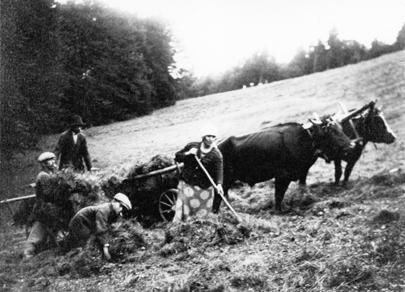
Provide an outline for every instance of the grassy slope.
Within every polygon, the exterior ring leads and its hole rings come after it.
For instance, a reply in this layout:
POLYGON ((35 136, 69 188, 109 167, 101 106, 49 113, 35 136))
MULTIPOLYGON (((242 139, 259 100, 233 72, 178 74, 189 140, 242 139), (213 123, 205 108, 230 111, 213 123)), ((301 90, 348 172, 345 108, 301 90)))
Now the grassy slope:
MULTIPOLYGON (((104 170, 130 167, 137 161, 147 161, 156 154, 172 154, 189 141, 199 139, 198 130, 201 124, 210 119, 219 125, 221 131, 220 138, 255 131, 260 128, 262 121, 271 124, 292 121, 302 122, 315 111, 321 113, 332 113, 339 109, 336 103, 342 101, 350 108, 358 107, 372 100, 378 99, 378 104, 384 106, 384 112, 389 122, 400 137, 404 135, 404 115, 405 105, 404 101, 405 81, 405 52, 400 52, 366 62, 294 79, 281 81, 252 88, 181 101, 174 106, 156 111, 152 115, 132 120, 86 130, 91 154, 95 166, 104 170)), ((38 147, 38 151, 21 158, 15 163, 14 172, 10 173, 9 185, 20 186, 30 183, 35 177, 38 169, 35 159, 40 152, 54 149, 58 135, 44 137, 38 147)), ((15 196, 15 190, 12 188, 5 192, 11 197, 15 196)))
MULTIPOLYGON (((259 130, 263 122, 270 124, 292 121, 302 122, 315 111, 321 114, 332 113, 338 109, 336 102, 343 101, 348 108, 358 107, 376 98, 383 107, 386 118, 399 139, 392 145, 368 145, 365 153, 354 169, 352 176, 352 190, 341 188, 335 189, 324 183, 332 181, 333 167, 319 160, 311 170, 308 182, 313 186, 302 195, 292 183, 285 200, 294 206, 296 200, 314 198, 319 202, 308 209, 295 211, 288 215, 276 216, 264 207, 274 198, 269 195, 268 183, 259 185, 252 189, 245 187, 235 190, 234 206, 246 217, 251 216, 250 226, 257 235, 237 245, 204 249, 204 256, 196 256, 189 251, 186 261, 152 255, 138 263, 112 267, 104 276, 87 279, 51 278, 46 286, 51 290, 84 290, 98 284, 96 291, 128 290, 169 291, 169 287, 189 289, 193 279, 198 279, 201 291, 233 291, 294 290, 298 291, 328 289, 351 291, 358 282, 360 287, 381 290, 394 291, 404 285, 398 277, 390 278, 389 274, 398 275, 384 266, 377 266, 373 260, 360 256, 360 250, 371 254, 378 239, 371 230, 370 221, 384 208, 398 213, 404 205, 404 196, 399 195, 392 198, 386 195, 381 198, 371 193, 380 191, 374 181, 366 179, 387 170, 405 167, 404 139, 405 52, 399 52, 366 62, 295 79, 287 80, 256 87, 178 102, 175 106, 157 111, 150 116, 86 130, 91 153, 95 166, 107 171, 115 169, 128 168, 138 161, 147 161, 156 154, 172 154, 189 141, 199 139, 198 128, 204 121, 211 119, 220 126, 220 138, 259 130), (272 222, 280 227, 282 233, 275 235, 259 228, 264 222, 272 222), (339 197, 342 208, 331 208, 329 204, 335 197, 339 197), (128 281, 123 284, 120 279, 128 281)), ((10 178, 7 196, 12 197, 18 186, 30 183, 38 173, 37 165, 32 162, 41 151, 53 149, 58 135, 43 138, 36 151, 17 160, 18 169, 10 178)), ((400 179, 391 189, 401 190, 403 183, 400 179)), ((403 272, 402 267, 391 263, 395 271, 403 272)), ((15 289, 21 288, 23 284, 17 283, 15 289)), ((401 176, 401 171, 395 173, 401 176)))

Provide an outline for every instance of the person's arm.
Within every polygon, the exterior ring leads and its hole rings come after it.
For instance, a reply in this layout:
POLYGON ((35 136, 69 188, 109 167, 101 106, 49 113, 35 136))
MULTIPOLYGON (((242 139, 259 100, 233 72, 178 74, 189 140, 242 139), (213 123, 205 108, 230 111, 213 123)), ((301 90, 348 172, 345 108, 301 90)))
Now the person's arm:
POLYGON ((218 149, 216 154, 215 161, 215 177, 214 179, 217 186, 218 192, 221 192, 219 193, 223 194, 223 190, 222 186, 223 182, 223 158, 218 149))
POLYGON ((58 141, 54 151, 55 157, 56 157, 55 160, 57 167, 57 169, 61 169, 60 160, 61 162, 61 153, 62 145, 61 147, 62 141, 62 136, 61 136, 58 141))
POLYGON ((102 212, 97 212, 96 217, 96 232, 95 234, 97 238, 97 240, 102 247, 103 249, 103 254, 105 258, 105 259, 110 260, 111 256, 109 252, 108 235, 109 225, 108 220, 108 216, 106 213, 102 212))
POLYGON ((189 155, 193 154, 194 155, 197 153, 198 149, 198 147, 196 143, 189 143, 182 149, 175 154, 175 161, 178 162, 184 162, 186 156, 189 155))
POLYGON ((110 260, 111 258, 111 256, 109 252, 109 244, 104 244, 103 247, 103 254, 106 260, 110 260))

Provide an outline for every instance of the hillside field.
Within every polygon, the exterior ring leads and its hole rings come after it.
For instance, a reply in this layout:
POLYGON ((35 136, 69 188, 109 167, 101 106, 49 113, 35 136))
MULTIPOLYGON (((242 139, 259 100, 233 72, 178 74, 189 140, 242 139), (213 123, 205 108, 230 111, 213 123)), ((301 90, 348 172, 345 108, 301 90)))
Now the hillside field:
MULTIPOLYGON (((217 124, 220 130, 219 139, 260 130, 263 125, 272 125, 285 122, 304 122, 316 112, 320 115, 331 114, 340 110, 337 102, 343 102, 348 109, 358 108, 371 101, 377 100, 377 106, 381 106, 388 123, 397 135, 397 141, 390 145, 369 143, 353 171, 348 185, 333 186, 334 166, 319 159, 311 169, 307 181, 308 187, 304 190, 292 182, 284 200, 291 208, 283 214, 273 212, 274 190, 272 181, 258 184, 253 187, 241 184, 232 189, 230 202, 246 222, 239 225, 224 206, 219 216, 213 216, 206 220, 196 220, 182 224, 163 223, 147 230, 136 224, 121 226, 129 233, 143 238, 144 244, 130 251, 119 251, 126 256, 109 263, 99 261, 93 257, 95 251, 88 247, 73 254, 63 255, 47 252, 28 262, 22 260, 21 230, 8 224, 7 211, 2 210, 0 290, 9 291, 342 291, 405 291, 405 115, 405 50, 365 62, 307 76, 204 97, 179 101, 172 107, 161 109, 146 117, 85 130, 94 167, 102 174, 126 170, 159 154, 172 156, 189 141, 199 141, 199 128, 208 121, 217 124), (77 266, 83 262, 90 267, 85 273, 77 266), (173 240, 168 241, 168 233, 173 240)), ((34 180, 40 169, 35 159, 42 151, 53 151, 59 135, 44 136, 34 151, 18 156, 12 161, 1 185, 1 199, 30 194, 31 190, 26 186, 34 180)))

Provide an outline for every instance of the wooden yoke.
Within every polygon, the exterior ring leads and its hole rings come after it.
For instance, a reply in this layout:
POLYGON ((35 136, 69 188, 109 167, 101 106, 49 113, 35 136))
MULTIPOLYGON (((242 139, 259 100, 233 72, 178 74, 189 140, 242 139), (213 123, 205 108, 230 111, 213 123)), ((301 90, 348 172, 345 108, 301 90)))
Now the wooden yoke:
MULTIPOLYGON (((353 119, 349 119, 348 121, 355 135, 357 141, 360 138, 358 133, 356 129, 352 120, 353 119)), ((339 102, 339 104, 342 110, 345 115, 348 115, 349 113, 347 109, 343 103, 341 102, 339 102)))
POLYGON ((374 101, 373 101, 369 103, 363 106, 363 107, 356 110, 351 113, 348 114, 343 118, 339 121, 342 123, 348 120, 349 120, 358 114, 368 109, 369 108, 374 107, 376 102, 374 101))

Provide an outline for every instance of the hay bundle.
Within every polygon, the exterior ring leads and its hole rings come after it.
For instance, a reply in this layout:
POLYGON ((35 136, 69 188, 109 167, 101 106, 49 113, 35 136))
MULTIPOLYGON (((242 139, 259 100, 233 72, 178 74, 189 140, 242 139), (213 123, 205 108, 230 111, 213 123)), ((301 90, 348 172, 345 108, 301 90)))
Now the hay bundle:
POLYGON ((144 164, 139 165, 135 165, 130 171, 127 177, 126 181, 132 185, 132 189, 136 192, 133 194, 135 198, 138 195, 135 193, 143 193, 148 192, 150 195, 155 194, 159 194, 168 189, 172 188, 177 187, 178 181, 178 175, 177 171, 172 171, 161 174, 140 178, 136 177, 143 174, 147 174, 156 170, 160 170, 174 165, 174 159, 163 155, 156 155, 148 162, 144 164))
POLYGON ((127 220, 120 223, 112 232, 112 239, 110 242, 110 252, 114 260, 123 260, 133 258, 129 255, 133 254, 141 248, 144 247, 145 249, 148 245, 143 235, 143 230, 141 226, 137 222, 133 220, 127 220))
POLYGON ((244 239, 249 237, 250 230, 247 230, 246 226, 238 225, 230 216, 214 215, 210 215, 206 220, 195 219, 182 223, 171 224, 166 231, 164 243, 159 251, 160 256, 166 256, 186 251, 192 249, 198 249, 202 247, 214 246, 223 244, 232 245, 243 241, 244 239))
POLYGON ((13 215, 13 225, 19 227, 26 225, 29 219, 31 213, 33 209, 35 202, 35 198, 30 198, 25 200, 21 201, 13 215))
POLYGON ((174 161, 173 158, 163 155, 157 155, 153 157, 150 161, 140 165, 136 165, 132 167, 128 175, 128 178, 133 178, 133 177, 138 175, 148 173, 157 170, 161 169, 174 165, 174 161))
MULTIPOLYGON (((81 174, 75 173, 71 170, 65 170, 55 174, 51 180, 51 204, 43 204, 34 210, 34 219, 37 220, 42 218, 45 222, 49 222, 55 230, 66 230, 71 219, 77 211, 84 207, 99 204, 108 201, 103 192, 100 181, 98 177, 90 173, 81 174)), ((24 201, 20 204, 18 209, 13 217, 15 225, 25 225, 30 224, 29 218, 33 210, 35 199, 24 201)))
POLYGON ((354 200, 359 200, 372 199, 385 197, 388 198, 394 198, 402 196, 403 192, 402 186, 405 181, 405 174, 402 169, 397 169, 393 171, 383 171, 373 176, 366 180, 357 182, 353 187, 347 194, 349 196, 354 200))

